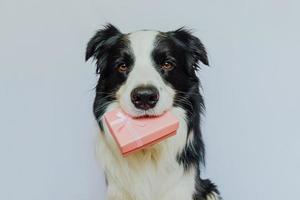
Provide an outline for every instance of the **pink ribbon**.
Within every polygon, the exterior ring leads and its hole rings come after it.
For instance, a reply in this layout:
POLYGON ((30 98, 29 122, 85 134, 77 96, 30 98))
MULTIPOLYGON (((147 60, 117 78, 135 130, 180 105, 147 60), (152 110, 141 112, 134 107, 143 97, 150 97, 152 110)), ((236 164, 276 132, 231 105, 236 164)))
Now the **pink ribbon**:
POLYGON ((113 126, 117 124, 119 124, 121 125, 118 129, 119 132, 123 131, 125 129, 130 133, 135 140, 135 142, 137 146, 143 146, 144 144, 142 140, 142 138, 136 131, 132 129, 132 125, 140 126, 141 127, 145 126, 145 124, 140 122, 132 122, 132 121, 129 116, 126 115, 121 112, 117 112, 116 115, 117 119, 111 122, 112 127, 113 126))

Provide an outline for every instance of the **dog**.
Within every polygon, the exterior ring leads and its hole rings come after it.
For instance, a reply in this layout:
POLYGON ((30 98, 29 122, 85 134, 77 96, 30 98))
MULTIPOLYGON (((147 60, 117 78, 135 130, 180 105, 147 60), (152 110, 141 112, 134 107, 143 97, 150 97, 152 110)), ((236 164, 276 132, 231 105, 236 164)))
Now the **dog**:
POLYGON ((221 200, 220 196, 216 186, 208 179, 201 179, 200 174, 200 166, 204 163, 205 151, 200 128, 200 119, 204 109, 204 101, 199 89, 200 81, 196 74, 200 64, 209 65, 206 50, 202 42, 187 29, 183 27, 173 31, 165 32, 149 30, 144 30, 128 33, 123 33, 117 28, 111 24, 107 24, 94 35, 88 42, 85 56, 86 61, 93 58, 96 64, 96 73, 100 75, 96 88, 96 94, 93 108, 94 114, 100 128, 99 140, 97 144, 97 154, 103 166, 107 185, 107 200, 221 200), (150 147, 125 157, 122 156, 106 125, 103 121, 103 114, 116 108, 120 108, 133 117, 152 116, 158 116, 169 110, 179 121, 179 128, 176 135, 150 147))

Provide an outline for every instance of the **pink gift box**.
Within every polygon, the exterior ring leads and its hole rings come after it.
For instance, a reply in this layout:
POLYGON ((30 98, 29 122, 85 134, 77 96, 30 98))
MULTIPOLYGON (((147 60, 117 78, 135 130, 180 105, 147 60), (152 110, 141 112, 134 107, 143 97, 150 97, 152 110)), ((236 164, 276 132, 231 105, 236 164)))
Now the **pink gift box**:
POLYGON ((125 156, 138 150, 143 149, 171 136, 176 134, 179 124, 178 120, 169 112, 167 112, 162 115, 158 117, 151 117, 133 118, 125 113, 120 109, 116 109, 106 113, 104 116, 105 121, 111 133, 119 147, 122 154, 125 156))

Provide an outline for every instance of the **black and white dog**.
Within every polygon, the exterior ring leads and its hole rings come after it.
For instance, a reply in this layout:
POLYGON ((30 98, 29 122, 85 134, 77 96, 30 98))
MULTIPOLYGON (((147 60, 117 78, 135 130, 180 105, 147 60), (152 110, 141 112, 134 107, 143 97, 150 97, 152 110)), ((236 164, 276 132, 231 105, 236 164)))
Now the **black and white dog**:
POLYGON ((145 30, 124 34, 112 25, 108 24, 91 38, 86 48, 86 61, 93 57, 96 61, 97 71, 100 76, 96 89, 96 95, 94 103, 94 113, 100 127, 101 132, 98 144, 97 153, 103 165, 107 181, 108 193, 108 200, 216 200, 221 199, 215 185, 208 180, 200 179, 200 165, 204 163, 204 145, 202 139, 200 125, 200 119, 204 106, 203 99, 199 90, 200 81, 196 75, 196 71, 199 67, 199 61, 208 66, 208 61, 205 48, 199 39, 194 36, 187 30, 183 28, 173 31, 165 32, 145 30), (125 157, 121 155, 107 127, 102 121, 103 113, 120 106, 126 112, 134 117, 147 116, 158 116, 169 110, 179 119, 179 128, 176 135, 147 149, 125 157))

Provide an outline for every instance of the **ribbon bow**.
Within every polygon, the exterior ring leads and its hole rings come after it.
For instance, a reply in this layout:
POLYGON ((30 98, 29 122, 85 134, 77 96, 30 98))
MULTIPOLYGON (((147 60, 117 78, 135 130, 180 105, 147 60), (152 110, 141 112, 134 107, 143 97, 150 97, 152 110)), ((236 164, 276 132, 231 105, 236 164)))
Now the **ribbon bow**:
POLYGON ((145 126, 145 124, 141 122, 132 121, 130 117, 126 115, 121 112, 117 112, 116 115, 117 119, 111 122, 111 124, 112 126, 118 124, 120 124, 120 126, 118 129, 119 132, 122 132, 124 129, 131 134, 134 139, 135 137, 135 142, 137 146, 143 146, 144 144, 142 140, 142 138, 132 127, 132 125, 140 126, 141 127, 145 126))

